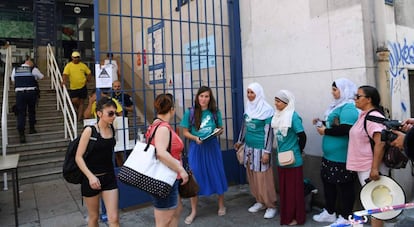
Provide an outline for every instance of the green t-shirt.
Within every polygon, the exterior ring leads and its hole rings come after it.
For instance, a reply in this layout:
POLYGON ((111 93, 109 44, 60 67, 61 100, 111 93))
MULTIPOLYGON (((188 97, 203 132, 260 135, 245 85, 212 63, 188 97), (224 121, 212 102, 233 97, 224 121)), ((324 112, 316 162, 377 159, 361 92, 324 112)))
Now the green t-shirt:
MULTIPOLYGON (((344 136, 336 136, 324 135, 322 141, 322 145, 323 155, 326 159, 331 161, 344 163, 346 162, 348 145, 349 137, 348 135, 344 136)), ((329 115, 327 119, 326 124, 327 128, 331 128, 341 124, 353 125, 357 121, 359 113, 353 103, 348 103, 332 111, 329 115)))
POLYGON ((203 110, 202 113, 200 128, 199 130, 196 129, 194 125, 191 125, 190 120, 190 111, 188 108, 185 112, 181 122, 180 123, 180 127, 186 128, 190 128, 190 133, 196 136, 201 138, 205 137, 211 133, 212 133, 215 128, 222 126, 221 112, 218 110, 216 114, 217 118, 217 125, 216 125, 214 117, 210 110, 203 110))
POLYGON ((246 145, 257 149, 265 149, 265 133, 265 125, 271 123, 272 117, 270 117, 264 120, 252 119, 246 114, 244 114, 245 124, 246 129, 245 140, 246 145))
POLYGON ((302 165, 303 163, 302 157, 298 141, 298 138, 297 133, 303 132, 304 130, 301 117, 295 112, 294 111, 292 118, 292 124, 290 128, 289 128, 286 136, 283 136, 280 132, 280 131, 275 132, 276 137, 277 139, 279 151, 278 152, 288 151, 289 150, 293 150, 295 158, 295 163, 291 165, 285 166, 283 167, 297 167, 302 165))

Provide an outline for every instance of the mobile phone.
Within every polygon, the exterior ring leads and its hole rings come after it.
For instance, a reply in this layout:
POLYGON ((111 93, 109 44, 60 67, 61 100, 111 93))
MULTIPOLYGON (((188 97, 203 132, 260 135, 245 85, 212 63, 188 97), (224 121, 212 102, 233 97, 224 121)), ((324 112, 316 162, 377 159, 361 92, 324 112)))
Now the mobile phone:
POLYGON ((322 127, 323 126, 323 122, 319 120, 318 120, 315 125, 317 126, 315 127, 322 127))

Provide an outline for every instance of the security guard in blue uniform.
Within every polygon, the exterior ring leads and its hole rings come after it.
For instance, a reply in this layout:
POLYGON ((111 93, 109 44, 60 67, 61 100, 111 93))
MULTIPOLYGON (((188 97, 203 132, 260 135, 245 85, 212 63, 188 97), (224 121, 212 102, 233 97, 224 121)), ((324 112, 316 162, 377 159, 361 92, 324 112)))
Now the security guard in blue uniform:
POLYGON ((21 143, 26 143, 25 134, 26 113, 28 112, 29 118, 29 123, 30 127, 29 134, 38 133, 35 129, 36 118, 35 113, 35 109, 38 97, 38 87, 37 81, 43 78, 44 76, 34 65, 32 61, 26 59, 25 63, 18 67, 14 68, 12 73, 11 78, 15 85, 16 98, 17 118, 17 129, 19 133, 21 143))

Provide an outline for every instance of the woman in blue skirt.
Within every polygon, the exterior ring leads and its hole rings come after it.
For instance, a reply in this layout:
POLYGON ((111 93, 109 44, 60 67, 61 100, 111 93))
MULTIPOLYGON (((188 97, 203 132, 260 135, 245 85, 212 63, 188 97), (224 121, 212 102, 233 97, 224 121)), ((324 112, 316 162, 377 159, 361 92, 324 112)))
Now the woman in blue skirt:
MULTIPOLYGON (((198 195, 208 196, 214 194, 218 194, 218 216, 222 216, 226 214, 226 209, 224 205, 224 192, 227 191, 227 182, 224 170, 222 155, 218 140, 216 136, 206 139, 214 130, 221 129, 218 135, 222 132, 222 125, 221 113, 218 109, 210 87, 203 86, 199 88, 195 100, 194 107, 190 108, 185 112, 180 125, 183 129, 183 133, 186 138, 190 140, 188 159, 189 165, 200 188, 198 195)), ((198 196, 190 198, 192 211, 185 219, 185 224, 191 224, 196 216, 197 210, 198 196)))

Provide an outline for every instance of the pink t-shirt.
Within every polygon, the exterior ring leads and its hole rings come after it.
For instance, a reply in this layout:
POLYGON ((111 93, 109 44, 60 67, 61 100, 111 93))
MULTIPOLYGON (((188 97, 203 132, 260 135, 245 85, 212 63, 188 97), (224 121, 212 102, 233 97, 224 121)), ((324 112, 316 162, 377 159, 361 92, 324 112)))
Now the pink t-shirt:
MULTIPOLYGON (((346 169, 354 171, 367 171, 371 169, 373 158, 373 153, 369 139, 366 132, 364 128, 364 120, 366 115, 368 111, 360 113, 359 118, 350 130, 349 135, 348 151, 346 165, 346 169)), ((367 131, 372 139, 375 132, 381 132, 385 127, 384 125, 367 120, 366 127, 367 125, 367 131)), ((377 111, 372 111, 369 115, 380 117, 385 117, 377 111)))

